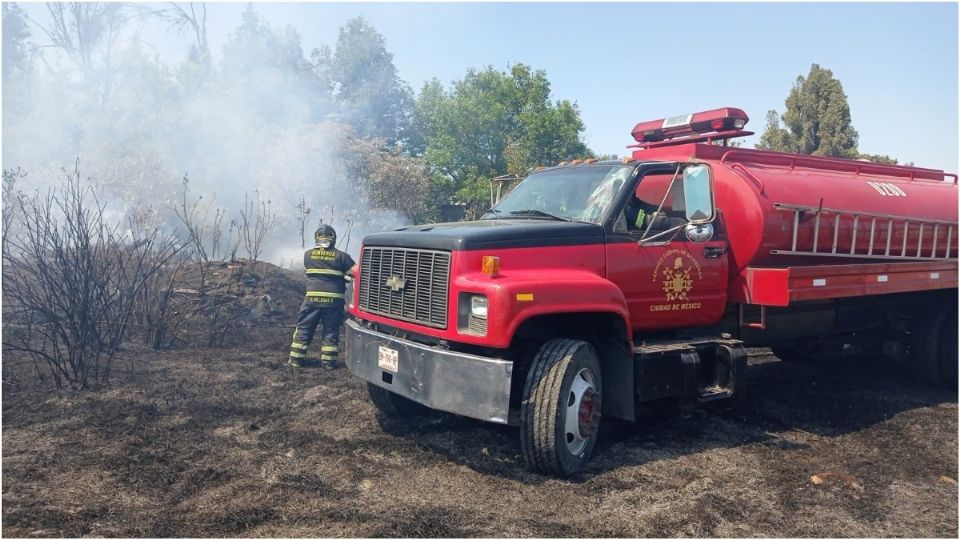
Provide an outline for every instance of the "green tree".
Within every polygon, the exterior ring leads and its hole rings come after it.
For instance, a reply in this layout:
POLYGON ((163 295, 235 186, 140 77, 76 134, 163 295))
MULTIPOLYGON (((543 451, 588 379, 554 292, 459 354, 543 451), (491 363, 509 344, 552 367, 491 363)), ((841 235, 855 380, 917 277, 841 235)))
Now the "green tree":
POLYGON ((349 21, 339 32, 338 39, 333 50, 325 46, 312 52, 312 58, 316 67, 332 84, 333 94, 343 121, 353 127, 359 136, 383 138, 391 144, 399 142, 407 145, 422 146, 410 140, 413 136, 411 131, 414 103, 412 90, 399 76, 393 62, 393 55, 387 51, 383 36, 360 16, 349 21))
POLYGON ((241 16, 241 23, 230 35, 223 48, 223 57, 222 66, 225 71, 241 73, 254 71, 265 63, 275 63, 276 52, 279 47, 279 38, 267 22, 263 21, 259 13, 255 11, 252 4, 248 4, 241 16))
POLYGON ((406 154, 391 146, 383 139, 362 138, 348 135, 343 141, 341 155, 345 161, 349 177, 357 181, 360 194, 368 203, 373 210, 388 209, 396 211, 412 222, 421 223, 436 220, 438 207, 435 193, 430 181, 429 167, 423 158, 406 154))
POLYGON ((276 31, 254 10, 252 5, 248 5, 242 16, 242 23, 229 37, 223 48, 221 84, 225 87, 225 95, 243 96, 246 103, 241 105, 261 114, 263 120, 283 124, 301 117, 305 112, 312 121, 322 121, 330 111, 329 84, 304 55, 300 36, 292 26, 280 32, 276 31))
POLYGON ((426 83, 418 99, 418 118, 426 143, 425 156, 442 184, 462 202, 467 203, 467 217, 475 216, 489 205, 489 179, 509 173, 521 174, 537 164, 549 164, 574 158, 592 155, 581 139, 584 126, 577 106, 568 100, 550 101, 550 84, 545 73, 517 63, 506 73, 490 67, 480 70, 471 70, 448 91, 436 80, 426 83))
POLYGON ((767 118, 767 128, 756 147, 764 149, 822 156, 857 157, 858 134, 851 124, 850 109, 840 81, 834 77, 831 71, 813 63, 807 77, 798 77, 785 102, 786 110, 781 118, 784 127, 780 127, 775 111, 769 111, 767 118))
POLYGON ((786 129, 782 127, 778 113, 774 109, 767 112, 766 121, 766 127, 756 148, 785 152, 796 152, 796 146, 792 134, 786 129))
POLYGON ((28 40, 31 36, 26 15, 16 3, 2 3, 2 110, 4 133, 9 136, 4 138, 4 154, 10 145, 7 139, 16 137, 12 128, 15 124, 15 120, 27 114, 30 108, 30 88, 33 76, 33 56, 30 52, 31 45, 28 40))
POLYGON ((15 80, 15 78, 22 77, 30 71, 29 50, 29 41, 30 33, 26 17, 21 8, 16 3, 2 3, 2 79, 5 85, 15 80))

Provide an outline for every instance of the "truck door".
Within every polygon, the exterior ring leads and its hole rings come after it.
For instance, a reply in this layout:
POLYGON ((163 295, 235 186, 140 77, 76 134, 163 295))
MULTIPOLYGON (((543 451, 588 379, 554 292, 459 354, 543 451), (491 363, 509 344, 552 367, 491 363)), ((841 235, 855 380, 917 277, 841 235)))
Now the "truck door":
POLYGON ((616 219, 606 247, 607 278, 618 285, 626 298, 633 328, 638 331, 715 324, 722 316, 725 309, 728 277, 727 240, 713 209, 712 185, 709 170, 705 165, 689 166, 675 166, 669 173, 661 167, 642 174, 633 193, 616 219), (692 208, 694 222, 710 220, 688 236, 686 228, 690 218, 687 207, 691 202, 702 208, 692 208), (653 215, 662 203, 660 215, 653 215))

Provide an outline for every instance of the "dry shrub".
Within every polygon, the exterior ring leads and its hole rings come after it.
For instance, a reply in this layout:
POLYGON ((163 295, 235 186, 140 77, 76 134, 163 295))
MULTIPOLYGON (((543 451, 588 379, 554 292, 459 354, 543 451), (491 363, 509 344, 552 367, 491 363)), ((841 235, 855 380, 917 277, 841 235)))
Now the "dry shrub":
POLYGON ((245 191, 244 196, 244 207, 240 212, 240 230, 243 243, 249 259, 256 263, 263 250, 264 240, 269 232, 273 229, 276 223, 276 215, 271 209, 271 201, 261 197, 259 191, 255 191, 255 200, 251 199, 245 191))
POLYGON ((169 272, 165 281, 155 284, 154 292, 161 303, 151 304, 151 310, 163 306, 166 311, 156 318, 166 323, 164 327, 150 326, 154 348, 162 348, 173 344, 187 325, 194 328, 189 340, 211 347, 223 346, 226 336, 247 309, 238 300, 244 281, 258 276, 244 276, 244 265, 227 263, 237 261, 236 254, 242 242, 256 268, 257 257, 262 253, 264 239, 275 224, 276 216, 270 210, 270 203, 261 199, 258 192, 256 202, 244 194, 244 208, 239 212, 241 219, 231 221, 224 239, 224 221, 228 211, 214 206, 214 198, 204 202, 202 196, 189 201, 189 181, 185 176, 179 206, 175 211, 188 247, 184 251, 184 263, 169 272))
POLYGON ((437 189, 432 185, 429 166, 423 158, 407 155, 398 148, 388 146, 384 139, 347 136, 343 144, 343 157, 351 177, 356 178, 364 197, 373 208, 382 208, 397 211, 410 221, 421 223, 437 218, 437 210, 440 196, 437 189))
POLYGON ((5 240, 3 255, 3 293, 4 315, 3 345, 6 350, 26 353, 33 360, 38 376, 48 375, 58 388, 84 389, 92 382, 96 385, 108 381, 112 358, 127 334, 135 304, 149 282, 179 251, 175 237, 161 233, 156 228, 146 231, 134 226, 124 229, 106 219, 105 208, 91 188, 82 186, 78 163, 72 172, 64 171, 64 181, 44 195, 16 193, 13 204, 19 220, 14 231, 5 240))

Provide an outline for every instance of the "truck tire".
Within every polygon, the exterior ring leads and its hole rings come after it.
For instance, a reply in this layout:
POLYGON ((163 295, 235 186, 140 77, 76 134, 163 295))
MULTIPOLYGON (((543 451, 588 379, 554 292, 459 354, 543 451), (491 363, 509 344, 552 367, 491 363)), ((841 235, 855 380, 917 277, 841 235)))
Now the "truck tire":
POLYGON ((908 357, 917 378, 923 382, 949 389, 956 389, 958 372, 957 315, 949 305, 930 316, 921 319, 911 333, 908 352, 908 357))
POLYGON ((371 383, 367 383, 367 388, 370 399, 377 409, 386 416, 392 418, 404 418, 418 415, 423 413, 427 408, 413 401, 403 397, 371 383))
POLYGON ((523 392, 520 423, 521 447, 526 463, 535 471, 561 477, 567 477, 579 472, 589 459, 596 441, 601 413, 602 384, 600 366, 595 349, 588 342, 570 339, 553 339, 546 342, 537 352, 530 368, 523 392))

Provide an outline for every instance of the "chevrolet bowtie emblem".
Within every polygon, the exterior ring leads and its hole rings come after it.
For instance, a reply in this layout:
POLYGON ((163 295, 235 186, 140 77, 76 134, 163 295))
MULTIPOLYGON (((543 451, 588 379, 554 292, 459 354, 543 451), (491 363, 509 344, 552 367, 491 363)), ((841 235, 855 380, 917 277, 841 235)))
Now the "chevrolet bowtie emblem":
POLYGON ((406 283, 405 279, 395 275, 391 275, 385 282, 385 285, 390 288, 393 292, 397 292, 401 290, 405 287, 406 283))

